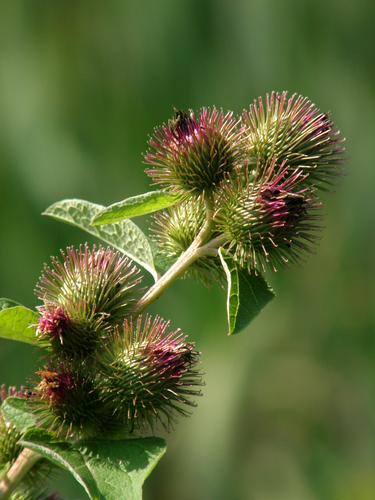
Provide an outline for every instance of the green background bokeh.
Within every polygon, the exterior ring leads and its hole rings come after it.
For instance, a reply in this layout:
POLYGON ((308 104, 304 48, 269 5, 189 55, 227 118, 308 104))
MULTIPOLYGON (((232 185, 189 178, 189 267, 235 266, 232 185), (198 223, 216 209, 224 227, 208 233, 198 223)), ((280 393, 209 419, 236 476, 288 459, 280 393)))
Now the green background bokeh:
MULTIPOLYGON (((239 112, 256 97, 272 90, 287 90, 309 96, 323 111, 329 111, 347 139, 348 160, 346 174, 336 192, 326 197, 324 230, 318 251, 303 264, 270 276, 278 296, 244 333, 232 339, 226 336, 224 293, 215 287, 205 289, 190 281, 178 281, 153 308, 191 336, 201 351, 206 381, 205 393, 192 417, 179 422, 175 432, 168 436, 169 451, 145 486, 145 500, 372 500, 375 496, 375 281, 374 277, 375 209, 374 199, 375 171, 372 153, 375 137, 374 1, 370 0, 345 1, 239 0, 78 1, 3 0, 0 9, 0 294, 33 307, 37 303, 32 291, 44 262, 65 246, 91 240, 82 232, 39 216, 48 205, 63 198, 81 198, 106 205, 149 189, 149 180, 143 172, 142 155, 153 127, 170 117, 173 106, 184 109, 213 104, 239 112)), ((0 341, 0 381, 19 385, 29 378, 38 361, 38 353, 27 346, 0 341)), ((55 479, 69 500, 85 498, 82 490, 66 474, 55 479)))

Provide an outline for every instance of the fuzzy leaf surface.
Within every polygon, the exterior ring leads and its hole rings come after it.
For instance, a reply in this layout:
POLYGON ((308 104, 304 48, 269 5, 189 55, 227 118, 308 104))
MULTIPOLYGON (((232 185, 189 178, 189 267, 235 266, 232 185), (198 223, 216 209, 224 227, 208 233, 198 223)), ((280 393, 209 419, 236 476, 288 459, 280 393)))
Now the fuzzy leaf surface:
POLYGON ((236 334, 246 328, 249 324, 275 295, 270 287, 261 275, 250 274, 247 270, 238 268, 236 262, 226 253, 224 249, 220 248, 219 255, 227 280, 227 309, 228 335, 236 334))
POLYGON ((37 422, 37 418, 30 405, 30 401, 24 398, 12 397, 7 397, 4 401, 1 406, 1 410, 3 414, 6 421, 11 423, 15 426, 18 431, 22 433, 31 428, 36 426, 37 422))
POLYGON ((37 313, 23 306, 14 306, 0 310, 0 337, 10 340, 14 340, 35 345, 38 344, 35 327, 38 322, 39 317, 37 313))
POLYGON ((21 305, 17 302, 11 299, 5 298, 0 298, 0 311, 4 309, 21 305))
POLYGON ((115 223, 126 219, 151 213, 167 208, 175 204, 179 198, 178 196, 161 190, 157 190, 136 196, 128 198, 120 202, 113 204, 106 208, 95 217, 92 222, 93 226, 115 223))
POLYGON ((65 469, 72 474, 75 479, 79 482, 84 489, 90 499, 97 500, 103 500, 106 498, 101 495, 100 491, 92 474, 87 466, 83 457, 79 450, 75 448, 72 444, 64 441, 57 440, 55 436, 41 429, 33 429, 26 433, 20 443, 21 445, 38 453, 54 464, 65 469))
POLYGON ((149 272, 156 281, 157 275, 154 265, 151 247, 147 238, 143 232, 131 220, 125 220, 117 224, 109 224, 105 226, 92 226, 92 220, 106 207, 83 200, 75 199, 67 199, 55 203, 46 209, 42 214, 63 222, 64 222, 79 228, 85 231, 117 249, 129 257, 149 272))
POLYGON ((81 452, 85 458, 87 466, 91 471, 97 483, 101 493, 107 500, 116 500, 120 498, 127 498, 137 500, 142 500, 142 487, 145 480, 150 474, 166 451, 166 445, 164 439, 153 437, 147 438, 112 441, 89 441, 81 443, 81 452))
POLYGON ((117 500, 121 498, 132 500, 141 500, 143 483, 162 457, 166 450, 165 440, 159 438, 151 437, 142 439, 83 441, 74 444, 57 440, 53 435, 41 430, 32 430, 27 433, 21 441, 22 445, 39 453, 55 464, 68 470, 83 487, 90 498, 94 500, 117 500))

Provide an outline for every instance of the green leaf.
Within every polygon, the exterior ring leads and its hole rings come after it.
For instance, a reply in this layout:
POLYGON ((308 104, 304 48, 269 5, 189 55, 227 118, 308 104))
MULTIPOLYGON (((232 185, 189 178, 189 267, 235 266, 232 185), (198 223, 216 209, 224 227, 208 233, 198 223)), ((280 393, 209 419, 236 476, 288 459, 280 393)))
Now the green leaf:
POLYGON ((35 327, 38 322, 39 317, 37 313, 23 306, 15 306, 0 311, 0 337, 10 340, 15 340, 35 345, 38 344, 35 327))
POLYGON ((151 213, 167 208, 175 204, 179 198, 177 195, 168 193, 162 190, 149 192, 141 195, 128 198, 120 202, 111 205, 95 216, 92 222, 93 226, 114 223, 126 219, 151 213))
POLYGON ((20 305, 19 303, 11 299, 5 298, 0 298, 0 311, 7 308, 14 307, 20 305))
POLYGON ((28 432, 20 442, 24 446, 39 453, 55 464, 68 470, 83 487, 91 499, 112 500, 117 500, 121 498, 132 500, 142 500, 142 486, 144 482, 166 451, 166 445, 163 439, 154 437, 138 439, 116 440, 82 441, 74 444, 56 440, 51 434, 41 430, 33 430, 28 432))
POLYGON ((57 220, 70 224, 79 228, 98 238, 117 249, 128 256, 148 271, 156 281, 157 273, 155 269, 150 245, 144 233, 129 219, 117 224, 110 224, 103 227, 92 227, 91 222, 105 207, 82 200, 74 199, 68 199, 56 203, 47 208, 43 214, 51 217, 57 220))
POLYGON ((227 305, 228 335, 236 334, 248 326, 248 325, 274 296, 274 294, 272 290, 264 279, 260 274, 254 274, 250 273, 246 270, 238 268, 236 262, 226 253, 224 249, 220 248, 219 255, 227 280, 227 305))
POLYGON ((87 465, 91 471, 97 483, 101 493, 107 500, 117 500, 120 498, 128 498, 134 500, 142 500, 142 487, 145 480, 150 474, 166 451, 166 445, 164 439, 153 437, 147 438, 113 441, 94 441, 82 443, 81 451, 84 455, 87 465))
POLYGON ((31 404, 30 400, 24 398, 12 397, 7 397, 4 401, 1 406, 1 410, 3 414, 6 421, 12 423, 16 427, 18 431, 22 433, 31 428, 37 426, 37 419, 35 414, 32 410, 31 404))
POLYGON ((80 451, 74 447, 71 443, 57 440, 55 436, 41 429, 34 429, 26 433, 20 443, 21 445, 38 453, 54 464, 65 469, 70 472, 73 476, 83 487, 90 499, 97 500, 103 500, 106 498, 101 495, 99 488, 80 451))

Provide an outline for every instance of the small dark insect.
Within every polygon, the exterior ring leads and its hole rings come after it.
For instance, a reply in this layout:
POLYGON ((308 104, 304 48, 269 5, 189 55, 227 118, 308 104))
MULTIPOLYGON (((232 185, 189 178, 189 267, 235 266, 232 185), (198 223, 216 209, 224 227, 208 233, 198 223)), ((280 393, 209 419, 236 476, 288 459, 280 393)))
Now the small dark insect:
POLYGON ((196 128, 196 121, 192 117, 191 113, 179 110, 175 108, 174 111, 174 117, 171 121, 171 128, 173 129, 175 137, 178 139, 182 135, 189 135, 192 129, 196 128))

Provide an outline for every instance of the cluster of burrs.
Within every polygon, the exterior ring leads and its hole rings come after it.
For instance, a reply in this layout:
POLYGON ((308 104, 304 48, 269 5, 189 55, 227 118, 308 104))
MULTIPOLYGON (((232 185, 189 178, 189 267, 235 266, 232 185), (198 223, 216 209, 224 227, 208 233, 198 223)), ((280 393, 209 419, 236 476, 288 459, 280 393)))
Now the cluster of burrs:
MULTIPOLYGON (((203 108, 198 113, 177 111, 174 118, 155 130, 149 142, 150 147, 145 157, 146 164, 152 165, 146 171, 153 181, 167 191, 180 197, 179 203, 154 217, 153 235, 163 262, 167 265, 181 255, 194 240, 204 224, 209 209, 212 224, 210 234, 217 247, 222 246, 240 266, 256 272, 261 272, 268 268, 275 270, 283 263, 296 261, 313 246, 319 226, 319 210, 321 204, 317 191, 328 189, 340 172, 343 158, 343 139, 327 114, 323 113, 306 98, 296 95, 288 96, 287 92, 273 92, 264 99, 258 99, 237 118, 232 112, 225 113, 221 110, 203 108)), ((219 260, 205 256, 194 264, 197 272, 217 271, 219 260)))
MULTIPOLYGON (((38 424, 60 436, 74 440, 86 437, 141 435, 161 425, 168 430, 177 415, 189 415, 202 386, 202 375, 198 368, 199 353, 180 331, 171 329, 168 321, 142 313, 176 278, 191 271, 206 283, 222 279, 224 271, 228 279, 228 260, 235 269, 259 279, 267 268, 275 270, 284 263, 297 261, 314 246, 319 225, 321 202, 317 194, 331 185, 340 172, 344 152, 343 139, 329 117, 304 97, 273 92, 264 99, 258 99, 240 116, 214 108, 188 112, 176 111, 174 117, 154 131, 145 158, 147 173, 162 190, 155 193, 171 201, 158 208, 170 207, 154 214, 151 232, 162 275, 148 291, 142 287, 142 275, 131 259, 109 248, 82 246, 77 249, 69 248, 46 266, 35 290, 41 302, 36 330, 38 340, 46 353, 43 368, 37 371, 30 389, 0 386, 0 402, 11 396, 28 399, 38 424)), ((44 479, 50 472, 51 464, 42 458, 11 498, 23 500, 32 498, 57 499, 56 495, 46 496, 44 479)), ((7 470, 21 452, 19 431, 0 414, 0 470, 7 470)))
POLYGON ((138 433, 155 427, 159 422, 168 429, 176 414, 189 415, 189 407, 194 406, 193 397, 200 395, 201 375, 196 368, 199 356, 194 347, 179 330, 172 331, 168 322, 159 317, 137 314, 136 304, 142 293, 140 273, 131 260, 108 248, 89 248, 86 244, 78 249, 70 248, 61 254, 61 258, 52 258, 51 266, 46 266, 35 290, 42 303, 37 331, 38 337, 47 349, 48 354, 45 367, 38 371, 39 380, 36 384, 32 401, 42 425, 67 436, 82 435, 95 436, 113 432, 138 433))
MULTIPOLYGON (((150 148, 145 157, 148 175, 177 201, 174 205, 154 216, 153 238, 163 265, 172 265, 193 248, 198 251, 178 269, 192 269, 200 278, 223 272, 218 255, 220 247, 244 270, 261 274, 268 266, 275 271, 282 263, 296 260, 314 244, 318 223, 320 202, 317 192, 330 186, 340 170, 344 150, 343 141, 328 115, 321 112, 306 98, 273 92, 264 101, 259 98, 239 117, 221 110, 204 108, 196 113, 176 111, 174 118, 155 130, 149 142, 150 148)), ((188 415, 195 397, 200 395, 201 374, 197 368, 199 353, 179 330, 171 330, 169 323, 160 318, 141 314, 147 303, 141 283, 141 274, 130 259, 111 249, 84 245, 77 249, 69 248, 46 267, 36 289, 41 304, 37 334, 47 353, 45 365, 40 371, 31 396, 42 425, 68 436, 101 434, 107 432, 142 432, 160 423, 168 429, 176 414, 188 415)), ((163 287, 168 280, 161 277, 163 287)))

